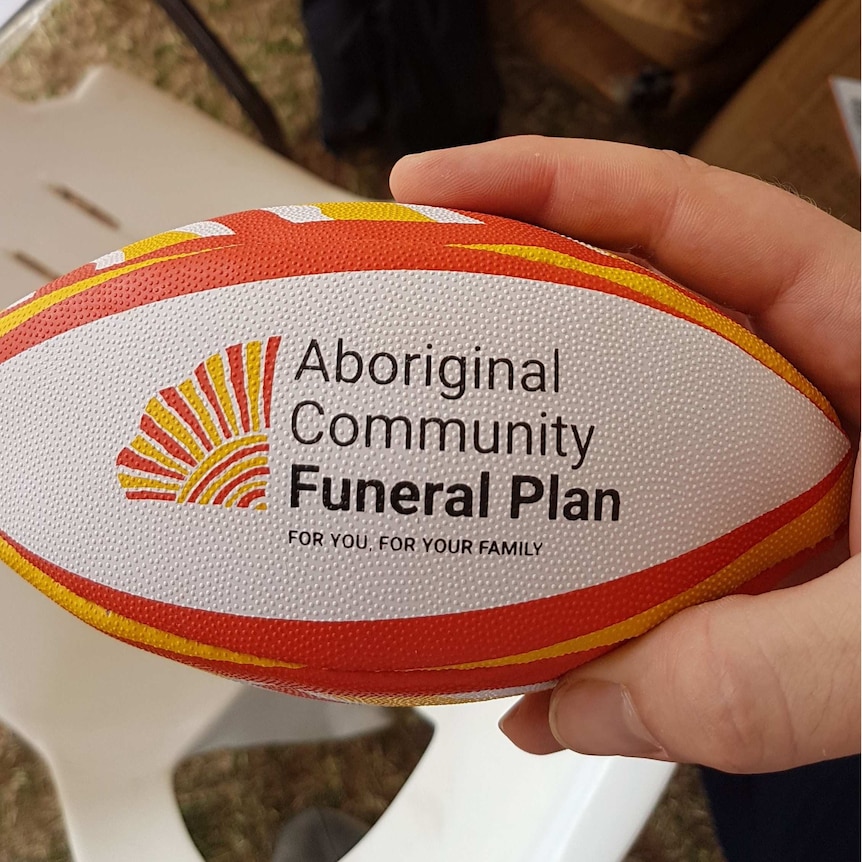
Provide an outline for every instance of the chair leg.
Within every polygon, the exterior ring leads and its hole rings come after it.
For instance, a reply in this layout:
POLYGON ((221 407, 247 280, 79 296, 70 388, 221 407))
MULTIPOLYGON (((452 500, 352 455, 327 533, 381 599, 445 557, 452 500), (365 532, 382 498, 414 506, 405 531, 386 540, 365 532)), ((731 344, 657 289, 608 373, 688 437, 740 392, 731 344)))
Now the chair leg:
POLYGON ((90 771, 54 760, 51 764, 64 817, 73 858, 88 862, 149 862, 169 858, 171 862, 202 862, 202 858, 190 837, 178 808, 170 774, 159 775, 133 776, 120 774, 108 774, 100 770, 90 771))
POLYGON ((284 157, 288 155, 287 146, 279 123, 271 107, 222 43, 187 0, 155 0, 189 41, 226 89, 237 101, 257 130, 264 144, 284 157))

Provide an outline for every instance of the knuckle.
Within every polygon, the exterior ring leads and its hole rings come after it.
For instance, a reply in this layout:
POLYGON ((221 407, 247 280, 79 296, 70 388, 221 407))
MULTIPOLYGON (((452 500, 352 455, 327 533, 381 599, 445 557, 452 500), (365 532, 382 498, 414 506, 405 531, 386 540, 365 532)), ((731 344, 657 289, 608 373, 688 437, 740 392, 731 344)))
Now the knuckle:
POLYGON ((686 667, 680 677, 685 681, 680 691, 683 701, 676 706, 694 718, 693 731, 698 735, 691 743, 699 761, 726 772, 735 773, 759 771, 768 765, 775 751, 792 745, 792 732, 788 740, 788 708, 775 669, 769 659, 751 640, 735 630, 737 637, 729 638, 727 630, 717 622, 720 610, 726 610, 727 603, 737 601, 742 597, 731 597, 690 609, 688 623, 698 635, 685 657, 686 667))
POLYGON ((720 170, 697 158, 671 149, 661 149, 656 151, 669 170, 687 173, 699 174, 705 172, 710 172, 720 170))
MULTIPOLYGON (((692 221, 692 212, 700 208, 703 187, 721 179, 722 169, 707 164, 693 157, 670 150, 656 150, 654 166, 662 180, 662 197, 657 210, 658 216, 650 227, 644 256, 651 260, 655 258, 655 252, 668 238, 676 235, 680 225, 687 225, 689 233, 693 224, 698 224, 697 220, 692 221)), ((690 237, 689 241, 696 244, 706 242, 706 234, 698 238, 690 237)))

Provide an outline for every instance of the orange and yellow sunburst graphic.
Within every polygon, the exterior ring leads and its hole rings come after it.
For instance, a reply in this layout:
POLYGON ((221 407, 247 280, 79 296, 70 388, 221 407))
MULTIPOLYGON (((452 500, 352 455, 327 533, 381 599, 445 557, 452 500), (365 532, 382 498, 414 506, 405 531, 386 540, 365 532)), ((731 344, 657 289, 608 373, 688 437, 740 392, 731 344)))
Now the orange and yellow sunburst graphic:
POLYGON ((267 508, 266 493, 269 470, 269 448, 268 435, 273 376, 280 337, 273 337, 263 341, 252 341, 227 347, 223 352, 210 356, 195 369, 191 376, 177 385, 162 390, 148 402, 140 421, 138 435, 120 452, 116 462, 119 482, 129 500, 154 500, 263 510, 267 508))

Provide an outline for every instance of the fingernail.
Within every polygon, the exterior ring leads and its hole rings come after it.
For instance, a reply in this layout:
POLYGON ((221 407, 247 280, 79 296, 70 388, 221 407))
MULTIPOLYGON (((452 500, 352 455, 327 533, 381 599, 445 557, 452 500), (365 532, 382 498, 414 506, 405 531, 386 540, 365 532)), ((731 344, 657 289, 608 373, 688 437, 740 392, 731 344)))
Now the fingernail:
POLYGON ((516 715, 522 707, 523 701, 519 700, 509 709, 505 712, 498 722, 498 728, 507 736, 509 736, 507 729, 508 724, 516 715))
POLYGON ((566 747, 584 754, 637 756, 668 759, 667 753, 645 726, 638 714, 628 688, 620 684, 598 680, 579 680, 561 684, 555 692, 551 702, 549 714, 550 727, 556 739, 566 747))
POLYGON ((525 752, 536 755, 545 755, 560 751, 562 747, 552 734, 548 722, 548 711, 551 692, 547 691, 526 696, 515 703, 502 717, 498 723, 500 730, 512 743, 525 752))

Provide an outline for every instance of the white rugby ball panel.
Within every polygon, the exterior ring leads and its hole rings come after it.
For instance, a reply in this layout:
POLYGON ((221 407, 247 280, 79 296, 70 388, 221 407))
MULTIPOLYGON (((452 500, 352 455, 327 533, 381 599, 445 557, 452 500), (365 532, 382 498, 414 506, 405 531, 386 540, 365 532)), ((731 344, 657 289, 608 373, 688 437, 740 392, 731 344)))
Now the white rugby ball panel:
MULTIPOLYGON (((76 328, 0 365, 0 390, 8 394, 9 432, 21 445, 0 451, 0 469, 13 476, 17 465, 28 463, 26 500, 11 494, 0 499, 0 524, 26 548, 96 583, 186 607, 270 618, 321 620, 395 618, 461 612, 533 600, 596 584, 659 564, 708 542, 801 494, 833 469, 848 451, 845 436, 806 397, 726 339, 660 311, 597 292, 483 274, 389 271, 310 276, 233 286, 153 303, 76 328), (196 366, 223 347, 280 336, 272 393, 266 511, 125 500, 114 463, 134 435, 145 407, 160 391, 189 378, 196 366), (423 385, 422 362, 414 361, 414 385, 376 383, 366 374, 355 383, 326 381, 318 363, 334 378, 338 340, 367 361, 376 354, 512 358, 515 365, 543 361, 550 389, 556 350, 560 392, 525 392, 520 387, 458 391, 441 384, 423 385), (400 480, 468 484, 474 491, 473 516, 450 517, 438 499, 432 515, 354 510, 357 479, 377 479, 389 490, 400 480), (557 474, 563 488, 585 488, 592 510, 598 488, 619 493, 619 520, 549 520, 550 476, 557 474), (492 536, 527 544, 517 556, 425 551, 422 539, 479 541, 492 536), (545 496, 511 516, 512 475, 533 476, 542 482, 545 496), (343 479, 351 482, 351 512, 325 510, 319 501, 322 478, 332 476, 340 503, 343 479), (419 449, 421 420, 430 417, 465 422, 467 452, 451 430, 439 452, 439 425, 426 425, 425 450, 419 449), (334 416, 354 416, 361 435, 353 445, 339 445, 328 434, 334 416), (299 477, 318 491, 301 491, 298 507, 291 508, 291 467, 296 464, 317 467, 299 477), (384 536, 415 537, 418 552, 386 552, 379 543, 384 536), (373 423, 372 447, 365 445, 365 429, 372 416, 399 417, 387 449, 385 423, 373 423), (368 553, 332 546, 332 535, 367 537, 368 553), (328 547, 301 545, 291 529, 324 533, 328 547), (531 425, 533 454, 525 454, 525 431, 516 429, 507 454, 509 422, 531 425), (487 517, 478 514, 482 472, 489 472, 487 517), (476 434, 484 449, 499 437, 500 455, 470 451, 476 434), (544 431, 550 453, 537 454, 544 431), (304 364, 312 340, 320 346, 304 364)), ((333 429, 343 444, 357 427, 345 417, 333 429)), ((519 485, 522 497, 533 497, 539 488, 527 480, 519 485)), ((388 379, 393 364, 384 360, 378 379, 388 379)))

